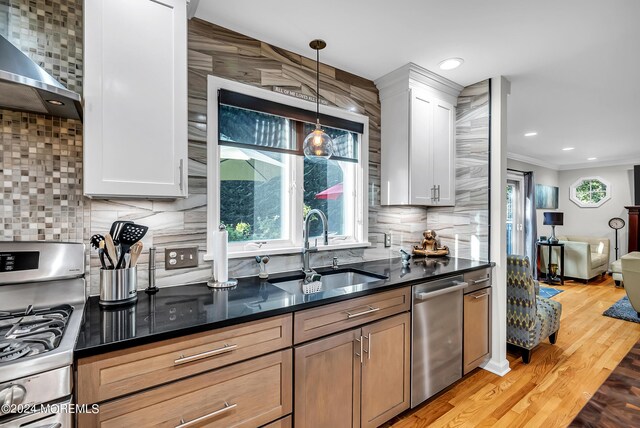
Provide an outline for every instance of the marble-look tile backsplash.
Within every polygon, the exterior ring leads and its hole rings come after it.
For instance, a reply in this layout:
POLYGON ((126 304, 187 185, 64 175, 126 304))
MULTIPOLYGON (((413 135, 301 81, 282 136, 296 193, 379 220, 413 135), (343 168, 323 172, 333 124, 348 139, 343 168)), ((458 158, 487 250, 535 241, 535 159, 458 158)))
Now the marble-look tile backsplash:
MULTIPOLYGON (((166 286, 208 279, 211 275, 211 262, 203 262, 206 246, 206 206, 217 202, 206 199, 207 173, 213 167, 207 164, 207 75, 214 75, 273 90, 280 88, 315 96, 315 61, 198 19, 191 19, 188 29, 189 148, 189 198, 173 201, 91 201, 91 233, 104 233, 115 219, 130 219, 150 227, 149 234, 144 240, 145 249, 152 245, 157 247, 157 286, 166 286), (169 271, 164 271, 164 249, 171 246, 193 246, 199 249, 199 266, 195 268, 169 271)), ((380 207, 380 106, 377 89, 373 82, 326 65, 321 65, 320 94, 330 105, 352 109, 369 117, 369 240, 373 244, 371 248, 316 253, 310 258, 313 266, 330 265, 335 255, 343 263, 384 258, 396 253, 400 245, 408 247, 419 239, 427 223, 427 209, 420 207, 380 207), (392 248, 383 248, 383 235, 386 231, 392 233, 392 248)), ((272 256, 268 266, 269 273, 300 269, 302 265, 301 254, 272 256)), ((257 274, 258 268, 254 257, 229 260, 230 275, 240 277, 257 274)), ((95 294, 99 291, 98 276, 99 262, 95 254, 91 257, 91 293, 95 294)), ((147 260, 145 251, 139 263, 139 289, 147 286, 147 260)))
POLYGON ((428 227, 437 231, 443 245, 448 245, 453 256, 487 261, 489 257, 489 108, 490 87, 488 79, 463 89, 458 99, 456 114, 456 201, 454 207, 435 207, 428 210, 428 227))
MULTIPOLYGON (((160 287, 205 280, 211 276, 211 263, 202 261, 206 248, 206 216, 208 204, 206 190, 208 172, 206 139, 207 107, 206 77, 211 74, 272 90, 286 89, 315 97, 315 61, 197 19, 189 20, 188 61, 189 133, 189 198, 172 201, 130 200, 90 200, 82 196, 82 123, 73 121, 0 109, 0 133, 3 198, 0 211, 3 221, 0 239, 13 240, 39 239, 88 242, 90 234, 107 232, 115 219, 130 219, 150 227, 144 241, 145 249, 139 262, 139 289, 147 287, 148 247, 157 247, 157 282, 160 287), (177 246, 198 246, 200 259, 198 268, 164 271, 164 248, 177 246)), ((482 210, 485 194, 473 181, 485 174, 487 168, 480 136, 474 137, 482 128, 485 120, 477 106, 486 103, 486 88, 478 86, 466 89, 460 101, 467 106, 458 113, 458 149, 467 159, 460 159, 457 168, 459 210, 452 211, 414 207, 384 207, 380 205, 380 106, 377 89, 371 81, 326 65, 321 65, 320 95, 331 105, 354 110, 369 117, 369 239, 373 247, 311 254, 312 266, 328 266, 336 255, 341 264, 396 256, 399 247, 409 248, 420 240, 422 231, 428 226, 439 229, 448 246, 455 233, 465 230, 461 243, 470 242, 468 236, 479 231, 487 212, 482 210), (392 233, 392 248, 383 248, 383 233, 392 233)), ((0 32, 69 88, 82 92, 82 0, 0 0, 0 32)), ((267 267, 270 273, 301 268, 301 254, 273 256, 267 267)), ((239 277, 257 274, 258 266, 253 258, 230 259, 230 275, 239 277)), ((90 251, 90 294, 99 293, 97 253, 90 251)))

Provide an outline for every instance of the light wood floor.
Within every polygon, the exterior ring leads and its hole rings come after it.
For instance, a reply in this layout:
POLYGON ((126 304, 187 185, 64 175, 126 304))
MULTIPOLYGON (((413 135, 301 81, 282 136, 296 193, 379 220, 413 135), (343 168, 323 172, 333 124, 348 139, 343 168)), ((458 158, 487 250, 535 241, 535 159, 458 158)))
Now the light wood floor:
POLYGON ((640 324, 632 323, 603 316, 602 312, 625 295, 624 290, 614 287, 612 278, 608 276, 601 280, 595 280, 586 285, 569 281, 559 288, 566 290, 553 298, 563 304, 560 333, 556 345, 550 345, 547 339, 533 351, 530 365, 524 365, 517 355, 508 354, 511 370, 504 378, 479 369, 447 390, 420 407, 397 418, 390 424, 393 428, 426 427, 566 427, 636 342, 640 339, 640 324))

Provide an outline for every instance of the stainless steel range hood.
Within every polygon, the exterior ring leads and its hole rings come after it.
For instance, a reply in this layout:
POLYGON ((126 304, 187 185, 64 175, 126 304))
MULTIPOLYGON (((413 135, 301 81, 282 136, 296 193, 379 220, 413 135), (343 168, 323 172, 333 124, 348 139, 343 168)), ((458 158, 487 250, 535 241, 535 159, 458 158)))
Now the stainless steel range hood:
POLYGON ((14 110, 24 111, 82 120, 82 107, 80 95, 66 88, 40 67, 4 37, 0 36, 0 108, 6 108, 14 110))

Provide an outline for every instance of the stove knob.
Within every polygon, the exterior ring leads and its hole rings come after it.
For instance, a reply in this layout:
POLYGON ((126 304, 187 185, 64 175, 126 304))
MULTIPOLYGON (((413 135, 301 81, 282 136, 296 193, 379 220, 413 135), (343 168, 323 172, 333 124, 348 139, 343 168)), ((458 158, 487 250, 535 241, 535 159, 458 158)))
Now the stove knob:
POLYGON ((19 385, 13 385, 0 390, 0 403, 7 406, 20 404, 24 401, 26 394, 26 389, 19 385))

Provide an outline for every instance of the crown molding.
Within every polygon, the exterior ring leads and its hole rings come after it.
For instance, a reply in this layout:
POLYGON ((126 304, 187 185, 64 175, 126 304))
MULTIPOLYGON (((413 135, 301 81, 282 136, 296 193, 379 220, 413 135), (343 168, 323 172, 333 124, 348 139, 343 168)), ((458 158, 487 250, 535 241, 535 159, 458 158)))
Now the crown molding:
POLYGON ((630 167, 626 169, 632 169, 634 165, 640 164, 640 157, 635 159, 626 159, 612 160, 598 161, 598 160, 587 162, 573 164, 567 165, 562 166, 561 170, 566 170, 589 169, 606 167, 619 166, 625 166, 630 167))
POLYGON ((537 158, 511 152, 507 152, 507 158, 516 161, 524 162, 530 164, 543 167, 557 171, 563 171, 583 169, 588 169, 617 166, 626 166, 631 168, 635 165, 640 164, 640 158, 630 159, 619 159, 615 160, 593 161, 561 165, 544 161, 537 158))
POLYGON ((519 154, 511 152, 507 152, 507 159, 523 162, 534 165, 543 167, 557 171, 561 169, 560 165, 541 160, 537 158, 519 154))

